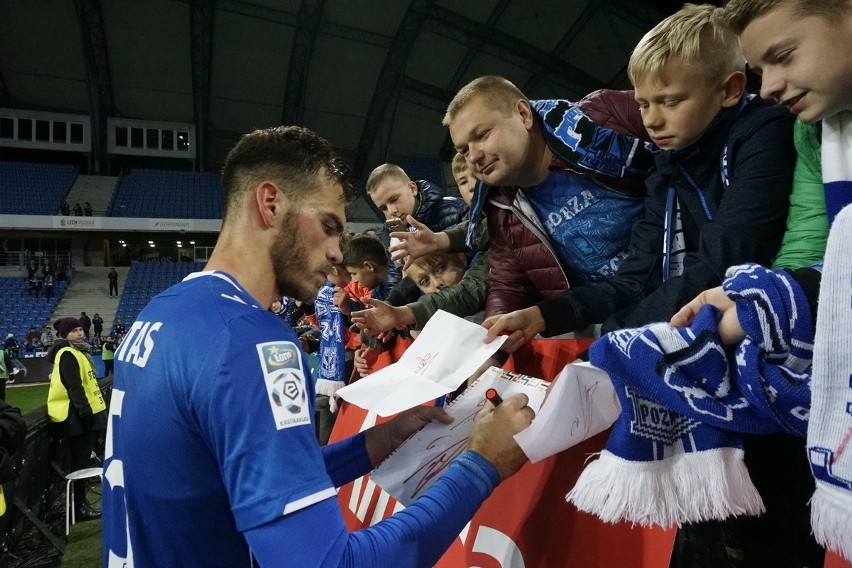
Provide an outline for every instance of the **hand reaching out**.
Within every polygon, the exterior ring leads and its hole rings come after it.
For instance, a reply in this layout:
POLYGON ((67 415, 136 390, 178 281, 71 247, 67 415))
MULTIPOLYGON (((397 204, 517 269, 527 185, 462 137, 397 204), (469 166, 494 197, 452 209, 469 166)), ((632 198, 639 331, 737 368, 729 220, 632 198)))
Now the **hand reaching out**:
POLYGON ((395 261, 405 259, 403 270, 407 270, 414 260, 432 252, 447 249, 449 242, 444 233, 435 233, 425 225, 416 220, 409 215, 404 219, 411 227, 416 228, 416 232, 396 232, 390 233, 390 237, 399 239, 400 243, 396 244, 388 249, 391 254, 391 259, 395 261))
POLYGON ((745 338, 745 332, 741 326, 737 315, 736 304, 727 296, 722 287, 716 287, 703 292, 687 304, 671 318, 670 323, 675 326, 682 327, 690 325, 703 305, 710 304, 722 311, 723 315, 718 325, 719 337, 725 345, 736 345, 745 338))
POLYGON ((546 329, 545 323, 540 310, 537 306, 487 318, 481 325, 489 330, 483 342, 489 343, 505 332, 509 332, 509 336, 500 349, 510 354, 546 329))
POLYGON ((364 297, 363 302, 370 308, 352 313, 351 322, 370 335, 375 335, 395 329, 404 329, 409 325, 414 323, 414 316, 409 307, 395 307, 382 301, 364 297))

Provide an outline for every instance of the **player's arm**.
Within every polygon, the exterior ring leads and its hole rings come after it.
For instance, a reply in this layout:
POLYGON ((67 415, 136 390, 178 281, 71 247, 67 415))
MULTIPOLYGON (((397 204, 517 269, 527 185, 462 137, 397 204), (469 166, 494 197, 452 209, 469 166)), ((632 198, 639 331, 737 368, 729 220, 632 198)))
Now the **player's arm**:
MULTIPOLYGON (((468 443, 468 450, 452 463, 441 477, 411 506, 369 528, 349 533, 335 498, 329 498, 281 517, 262 526, 246 531, 248 543, 260 565, 265 567, 306 566, 392 566, 396 567, 433 566, 500 481, 515 473, 526 460, 513 438, 514 434, 528 425, 533 415, 524 395, 515 395, 496 408, 488 403, 480 412, 468 443)), ((365 442, 374 460, 394 444, 395 435, 387 424, 372 428, 377 440, 370 440, 369 429, 365 442)))

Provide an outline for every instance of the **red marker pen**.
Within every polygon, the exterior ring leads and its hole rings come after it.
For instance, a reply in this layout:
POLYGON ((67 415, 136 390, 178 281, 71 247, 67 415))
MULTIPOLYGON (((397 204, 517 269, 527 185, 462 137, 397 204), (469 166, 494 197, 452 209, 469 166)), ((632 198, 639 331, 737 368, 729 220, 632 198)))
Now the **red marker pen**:
POLYGON ((502 403, 502 399, 498 392, 494 388, 490 388, 486 391, 485 395, 488 401, 490 401, 495 408, 502 403))

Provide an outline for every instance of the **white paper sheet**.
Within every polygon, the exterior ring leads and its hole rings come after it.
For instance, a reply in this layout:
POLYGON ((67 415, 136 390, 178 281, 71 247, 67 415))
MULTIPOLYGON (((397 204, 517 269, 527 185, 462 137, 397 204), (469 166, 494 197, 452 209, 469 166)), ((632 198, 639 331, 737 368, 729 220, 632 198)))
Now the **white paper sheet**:
POLYGON ((493 386, 504 399, 516 393, 525 393, 529 399, 528 405, 537 412, 541 406, 549 383, 540 379, 506 371, 492 366, 467 390, 444 408, 454 419, 452 424, 429 423, 403 443, 399 448, 377 467, 371 475, 372 480, 405 506, 409 505, 436 481, 453 460, 464 451, 477 414, 485 403, 485 391, 493 386))
POLYGON ((589 363, 568 364, 553 383, 546 400, 530 427, 517 434, 515 438, 529 459, 534 463, 565 450, 609 428, 619 416, 621 409, 607 373, 589 363))
POLYGON ((488 358, 496 352, 505 340, 505 336, 499 337, 489 344, 482 343, 487 331, 482 327, 440 309, 429 321, 417 338, 397 362, 337 391, 340 397, 365 409, 374 411, 381 416, 388 416, 429 401, 454 391, 482 365, 488 358))

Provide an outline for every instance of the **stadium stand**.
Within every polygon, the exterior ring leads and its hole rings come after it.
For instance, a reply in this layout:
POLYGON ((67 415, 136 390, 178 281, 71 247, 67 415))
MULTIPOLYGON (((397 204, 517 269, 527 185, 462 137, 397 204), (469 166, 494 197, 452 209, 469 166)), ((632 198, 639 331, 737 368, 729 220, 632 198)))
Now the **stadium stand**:
POLYGON ((134 169, 121 178, 109 215, 117 217, 168 218, 203 219, 220 219, 223 213, 221 183, 219 173, 159 170, 147 169, 134 169))
POLYGON ((0 161, 0 193, 4 197, 0 201, 0 213, 7 214, 42 215, 56 215, 64 198, 68 193, 78 175, 76 168, 71 165, 4 161, 0 161))
POLYGON ((0 330, 5 330, 3 337, 5 338, 7 333, 13 333, 21 344, 30 327, 34 327, 40 332, 44 325, 48 324, 50 316, 69 284, 65 281, 57 282, 52 298, 46 299, 43 294, 40 298, 27 297, 28 282, 26 277, 0 277, 0 330))
MULTIPOLYGON (((140 311, 155 295, 181 280, 190 273, 203 270, 205 264, 201 262, 179 262, 169 263, 147 262, 138 262, 134 261, 131 266, 115 316, 115 321, 122 320, 128 330, 140 311)), ((115 324, 110 333, 115 334, 115 324)))

